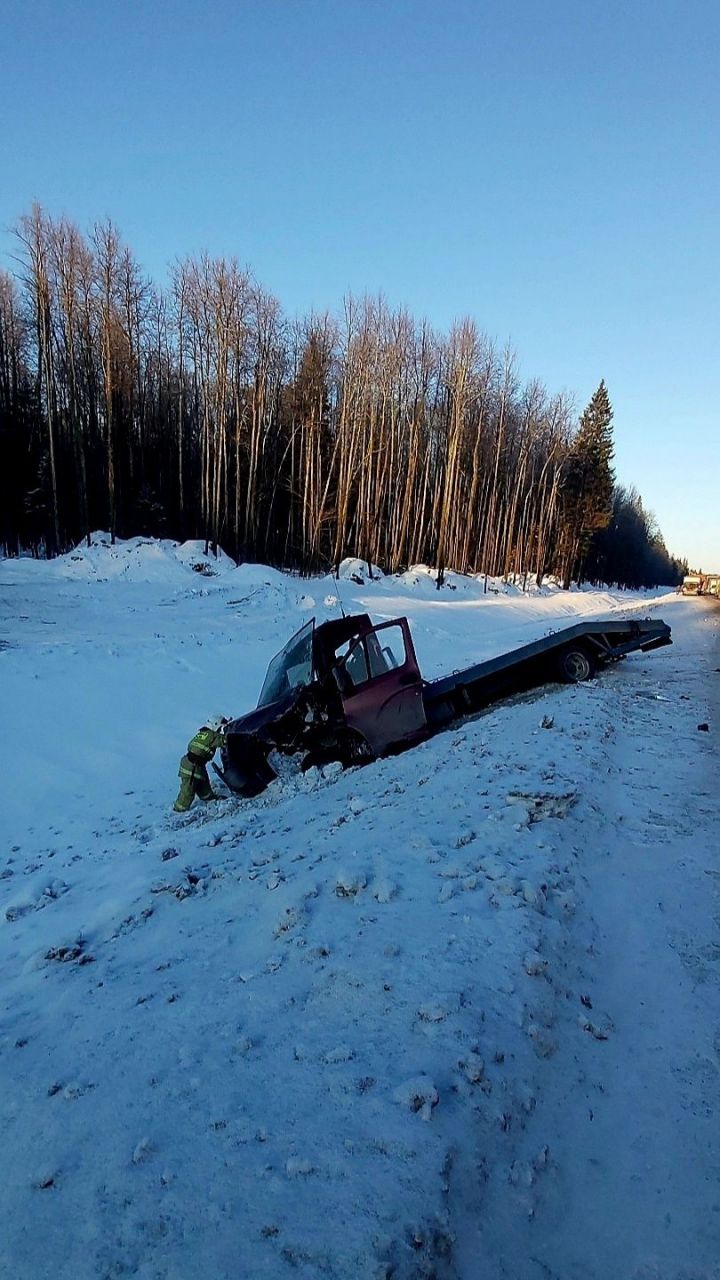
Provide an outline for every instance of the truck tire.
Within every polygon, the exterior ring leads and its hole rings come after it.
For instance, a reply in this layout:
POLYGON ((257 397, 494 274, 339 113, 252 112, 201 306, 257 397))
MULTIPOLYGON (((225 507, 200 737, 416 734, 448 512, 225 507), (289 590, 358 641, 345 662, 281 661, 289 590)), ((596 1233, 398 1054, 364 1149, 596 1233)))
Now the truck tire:
POLYGON ((579 683, 590 679, 596 670, 596 664, 592 655, 585 647, 572 645, 562 649, 558 657, 558 670, 563 683, 579 683))

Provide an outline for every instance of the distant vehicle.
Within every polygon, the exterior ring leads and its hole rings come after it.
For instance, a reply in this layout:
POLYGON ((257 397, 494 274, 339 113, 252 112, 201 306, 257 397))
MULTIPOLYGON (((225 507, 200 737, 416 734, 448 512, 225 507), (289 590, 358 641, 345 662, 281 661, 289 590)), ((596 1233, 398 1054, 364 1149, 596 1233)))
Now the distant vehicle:
POLYGON ((366 613, 316 624, 313 619, 300 629, 270 662, 256 709, 228 723, 224 737, 220 775, 230 789, 248 797, 260 793, 277 775, 268 757, 272 751, 302 755, 302 769, 338 761, 346 767, 410 748, 455 721, 502 698, 555 679, 575 684, 589 679, 599 668, 637 650, 648 651, 671 643, 670 626, 659 620, 582 622, 510 652, 433 681, 424 681, 417 662, 407 617, 374 625, 366 613))
POLYGON ((720 596, 720 575, 712 574, 693 574, 685 576, 682 582, 682 595, 703 595, 707 594, 715 596, 720 596))

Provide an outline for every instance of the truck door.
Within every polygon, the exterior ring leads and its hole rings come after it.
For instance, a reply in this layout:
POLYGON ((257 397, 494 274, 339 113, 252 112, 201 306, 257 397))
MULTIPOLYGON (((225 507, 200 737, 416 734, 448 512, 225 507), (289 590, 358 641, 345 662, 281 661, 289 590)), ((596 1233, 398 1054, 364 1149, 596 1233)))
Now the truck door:
POLYGON ((406 619, 380 624, 365 635, 351 642, 341 662, 343 674, 341 693, 346 723, 366 739, 375 753, 379 755, 396 745, 410 744, 425 735, 426 723, 422 692, 423 684, 406 619))

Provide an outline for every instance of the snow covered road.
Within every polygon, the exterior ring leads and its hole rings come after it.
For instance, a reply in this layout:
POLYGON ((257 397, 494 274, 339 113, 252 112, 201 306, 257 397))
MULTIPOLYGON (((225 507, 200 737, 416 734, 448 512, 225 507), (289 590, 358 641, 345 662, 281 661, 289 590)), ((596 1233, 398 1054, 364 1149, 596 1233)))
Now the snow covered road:
POLYGON ((502 1226, 491 1275, 567 1279, 610 1276, 654 1280, 702 1280, 720 1275, 720 862, 717 739, 712 736, 720 720, 720 606, 693 600, 664 611, 673 626, 675 644, 662 664, 634 664, 632 680, 605 681, 588 717, 576 719, 572 731, 595 785, 577 780, 591 806, 579 833, 584 839, 574 878, 575 920, 553 977, 581 997, 582 1010, 573 999, 556 1007, 558 1052, 538 1076, 538 1102, 521 1143, 525 1158, 547 1141, 554 1175, 536 1181, 537 1199, 525 1220, 502 1188, 496 1187, 474 1234, 465 1236, 458 1273, 473 1277, 473 1260, 502 1226))
POLYGON ((93 550, 52 566, 0 563, 2 714, 21 744, 7 764, 0 870, 0 1110, 3 1138, 1 1276, 21 1280, 272 1278, 523 1280, 716 1280, 720 1255, 720 978, 717 737, 720 678, 720 608, 668 596, 658 610, 674 628, 674 647, 631 658, 584 687, 548 689, 507 703, 399 757, 341 775, 335 768, 284 778, 256 802, 227 799, 179 818, 169 814, 178 754, 207 711, 250 707, 272 650, 306 617, 365 606, 377 617, 408 613, 425 673, 431 676, 584 615, 644 605, 617 595, 486 596, 467 579, 438 594, 422 573, 371 583, 303 582, 251 565, 207 579, 157 545, 138 542, 121 551, 93 550))

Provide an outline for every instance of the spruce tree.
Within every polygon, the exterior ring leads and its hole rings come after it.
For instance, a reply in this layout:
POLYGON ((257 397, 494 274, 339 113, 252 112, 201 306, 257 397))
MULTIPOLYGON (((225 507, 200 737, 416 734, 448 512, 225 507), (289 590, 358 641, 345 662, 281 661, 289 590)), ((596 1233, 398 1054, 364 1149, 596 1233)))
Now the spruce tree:
POLYGON ((568 454, 563 485, 563 587, 569 588, 574 572, 580 570, 594 534, 608 526, 611 519, 614 478, 612 466, 613 448, 612 426, 613 412, 605 384, 603 379, 580 418, 578 430, 568 454))
POLYGON ((612 517, 612 487, 616 481, 612 468, 612 408, 603 379, 579 421, 578 432, 570 446, 562 490, 562 585, 568 590, 574 574, 581 570, 594 534, 609 525, 612 517))

